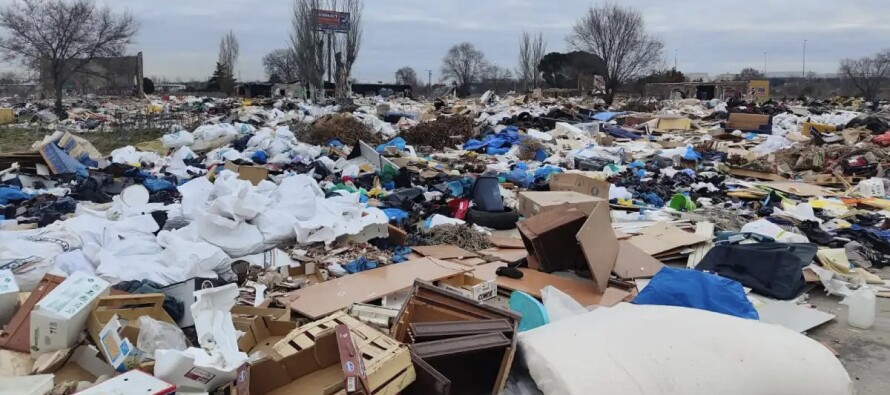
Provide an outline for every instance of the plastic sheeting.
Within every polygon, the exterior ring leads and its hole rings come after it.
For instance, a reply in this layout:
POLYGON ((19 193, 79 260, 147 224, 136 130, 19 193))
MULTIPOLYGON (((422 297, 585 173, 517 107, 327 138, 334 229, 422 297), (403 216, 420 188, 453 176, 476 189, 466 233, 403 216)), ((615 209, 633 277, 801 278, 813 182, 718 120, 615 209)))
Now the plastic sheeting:
POLYGON ((690 308, 620 304, 612 308, 599 308, 591 312, 571 317, 519 334, 520 348, 531 374, 541 392, 550 395, 627 394, 666 395, 733 395, 768 394, 853 395, 853 384, 845 369, 829 350, 814 340, 780 326, 690 308))
POLYGON ((686 307, 699 309, 749 319, 759 319, 758 313, 747 297, 741 284, 733 280, 712 274, 697 271, 664 267, 654 276, 648 284, 632 302, 636 305, 656 305, 686 307))

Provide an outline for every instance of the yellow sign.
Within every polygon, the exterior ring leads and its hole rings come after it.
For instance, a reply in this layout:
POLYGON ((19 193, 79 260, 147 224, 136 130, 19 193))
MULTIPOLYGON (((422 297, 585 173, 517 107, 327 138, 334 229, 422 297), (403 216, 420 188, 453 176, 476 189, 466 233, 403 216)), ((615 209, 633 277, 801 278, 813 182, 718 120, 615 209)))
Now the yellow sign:
POLYGON ((749 96, 755 99, 756 101, 761 102, 768 100, 770 93, 770 85, 768 80, 750 80, 748 86, 748 92, 749 96))

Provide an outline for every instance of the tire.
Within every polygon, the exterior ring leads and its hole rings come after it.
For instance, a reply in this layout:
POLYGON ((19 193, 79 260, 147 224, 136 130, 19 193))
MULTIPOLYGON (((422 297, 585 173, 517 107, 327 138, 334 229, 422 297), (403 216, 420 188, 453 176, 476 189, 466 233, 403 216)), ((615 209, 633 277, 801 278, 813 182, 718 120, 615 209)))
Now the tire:
POLYGON ((465 217, 467 222, 481 226, 497 230, 507 230, 516 228, 516 224, 519 219, 519 214, 514 210, 508 208, 501 212, 489 212, 477 210, 473 208, 470 208, 465 217))

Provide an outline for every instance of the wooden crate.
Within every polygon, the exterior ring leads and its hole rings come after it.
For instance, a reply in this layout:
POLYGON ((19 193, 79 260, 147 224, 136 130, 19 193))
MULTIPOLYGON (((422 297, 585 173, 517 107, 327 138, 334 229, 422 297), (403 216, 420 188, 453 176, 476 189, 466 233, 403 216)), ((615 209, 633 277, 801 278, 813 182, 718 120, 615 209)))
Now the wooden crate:
MULTIPOLYGON (((359 321, 343 312, 338 312, 328 317, 297 328, 274 346, 274 351, 282 357, 293 355, 314 345, 317 337, 324 332, 331 331, 339 324, 344 324, 349 328, 357 348, 362 354, 369 384, 374 395, 395 395, 414 381, 415 377, 415 372, 412 364, 408 347, 398 342, 374 328, 359 321)), ((339 393, 345 394, 345 390, 339 393)))

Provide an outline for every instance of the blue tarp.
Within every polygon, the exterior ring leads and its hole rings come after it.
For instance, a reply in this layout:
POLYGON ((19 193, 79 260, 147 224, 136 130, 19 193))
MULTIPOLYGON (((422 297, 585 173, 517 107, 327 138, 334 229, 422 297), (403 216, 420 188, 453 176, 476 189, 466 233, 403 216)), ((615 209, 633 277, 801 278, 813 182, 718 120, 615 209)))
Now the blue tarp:
POLYGON ((142 184, 151 192, 156 192, 165 190, 170 192, 176 191, 176 186, 172 183, 168 181, 161 179, 151 178, 147 178, 142 184))
POLYGON ((20 190, 16 188, 6 187, 0 187, 0 204, 4 205, 9 204, 9 200, 27 200, 33 197, 29 194, 25 193, 20 190))
POLYGON ((618 116, 624 114, 624 112, 601 112, 592 116, 591 118, 598 121, 605 122, 609 121, 618 116))
POLYGON ((634 304, 645 305, 658 305, 688 307, 749 319, 760 319, 757 311, 747 298, 741 284, 737 281, 716 275, 693 270, 676 269, 668 267, 664 267, 656 274, 648 284, 633 301, 634 304))
POLYGON ((390 221, 396 221, 397 223, 401 223, 401 221, 409 219, 409 215, 406 211, 396 208, 385 208, 381 210, 387 215, 387 216, 390 221))
POLYGON ((498 133, 485 136, 483 140, 471 139, 466 142, 463 147, 465 150, 476 151, 485 148, 487 153, 493 155, 506 153, 514 145, 519 144, 521 139, 518 128, 512 126, 504 129, 498 133))
POLYGON ((381 144, 376 147, 376 151, 379 153, 383 153, 387 147, 391 147, 389 146, 395 147, 400 151, 404 151, 406 147, 406 142, 402 137, 397 137, 387 142, 382 144, 381 144))
POLYGON ((262 150, 258 150, 251 156, 251 160, 256 164, 260 164, 261 165, 266 164, 268 158, 266 152, 262 150))
POLYGON ((370 261, 364 257, 361 257, 357 259, 344 265, 343 266, 346 271, 351 274, 367 270, 373 269, 378 267, 378 262, 374 261, 370 261))

